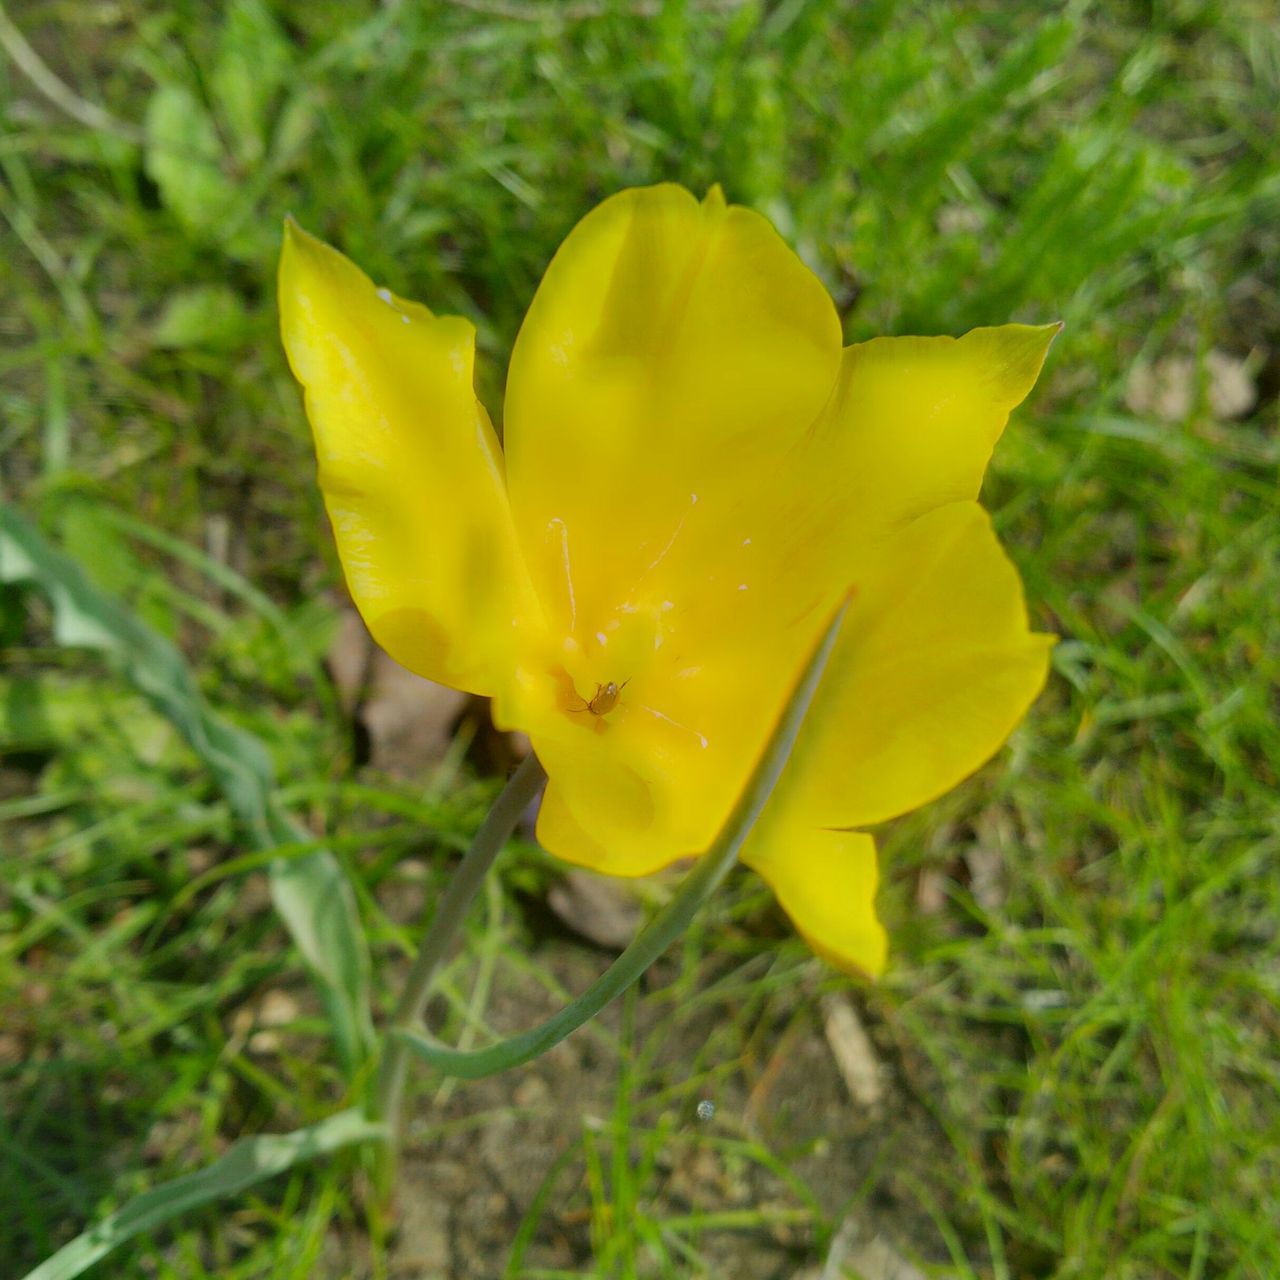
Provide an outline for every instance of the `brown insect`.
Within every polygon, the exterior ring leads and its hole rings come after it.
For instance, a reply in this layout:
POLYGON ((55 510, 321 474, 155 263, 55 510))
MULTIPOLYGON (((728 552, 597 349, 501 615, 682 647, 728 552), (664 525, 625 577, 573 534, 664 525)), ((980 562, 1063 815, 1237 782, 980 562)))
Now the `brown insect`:
POLYGON ((629 679, 619 684, 613 681, 602 684, 597 682, 596 691, 592 698, 584 701, 585 705, 581 708, 575 709, 580 712, 585 711, 597 716, 603 716, 612 711, 617 704, 621 693, 628 683, 629 679))

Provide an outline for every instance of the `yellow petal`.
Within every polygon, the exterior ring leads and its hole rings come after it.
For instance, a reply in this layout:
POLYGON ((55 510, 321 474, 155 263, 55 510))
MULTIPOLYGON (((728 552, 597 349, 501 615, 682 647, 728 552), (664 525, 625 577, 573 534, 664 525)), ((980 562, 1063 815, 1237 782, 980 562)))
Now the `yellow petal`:
POLYGON ((883 972, 887 953, 886 934, 876 915, 874 901, 878 880, 875 845, 869 834, 818 828, 778 809, 772 803, 743 848, 742 860, 765 878, 798 931, 819 956, 847 972, 874 977, 883 972))
POLYGON ((539 811, 536 834, 540 844, 560 858, 608 875, 633 877, 650 874, 675 860, 668 855, 664 857, 656 843, 646 843, 642 834, 630 839, 628 832, 643 832, 652 826, 652 793, 641 779, 621 768, 606 772, 602 769, 597 778, 608 783, 604 794, 623 834, 622 840, 616 832, 606 832, 603 838, 586 829, 574 816, 566 801, 566 789, 562 783, 566 771, 558 762, 552 766, 555 776, 550 778, 539 811), (639 817, 635 827, 628 827, 624 820, 629 814, 639 817))
POLYGON ((282 334, 292 369, 303 385, 318 458, 320 481, 351 595, 377 641, 401 664, 438 682, 483 694, 495 690, 512 665, 517 568, 500 451, 490 423, 473 390, 474 328, 460 317, 436 317, 426 308, 377 288, 354 264, 289 220, 279 272, 282 334))
POLYGON ((504 432, 512 510, 535 587, 558 631, 589 641, 635 589, 674 601, 666 584, 700 557, 701 588, 706 590, 708 544, 719 542, 724 521, 749 503, 766 475, 776 486, 779 465, 816 419, 833 389, 841 357, 840 323, 826 291, 762 216, 740 206, 726 206, 717 188, 702 204, 676 185, 621 192, 580 221, 561 247, 539 287, 513 350, 506 400, 504 432))
POLYGON ((598 637, 522 651, 515 681, 494 707, 500 725, 525 729, 553 784, 539 827, 539 839, 552 853, 612 874, 640 875, 707 848, 728 815, 778 715, 796 673, 844 589, 828 548, 783 541, 783 530, 763 518, 753 525, 760 545, 758 564, 771 566, 757 576, 740 569, 746 589, 720 593, 709 571, 669 584, 674 601, 635 596, 633 607, 610 619, 598 637), (592 698, 606 681, 618 684, 615 703, 602 715, 592 712, 592 698), (790 566, 777 547, 794 552, 790 566))
POLYGON ((1013 408, 1025 398, 1037 379, 1049 346, 1062 325, 1013 325, 973 330, 962 337, 909 337, 879 338, 849 347, 844 354, 838 388, 821 429, 831 448, 831 463, 847 480, 841 497, 853 525, 864 537, 948 503, 976 499, 989 458, 1013 408))
POLYGON ((514 686, 497 707, 499 721, 526 729, 554 784, 538 830, 548 848, 564 857, 622 874, 639 874, 707 847, 733 804, 778 713, 792 677, 843 589, 832 569, 830 540, 813 535, 801 460, 813 447, 813 426, 833 388, 840 359, 839 321, 821 285, 762 218, 713 194, 701 205, 679 187, 666 186, 620 194, 589 215, 567 239, 543 281, 516 345, 508 386, 505 431, 511 501, 520 543, 548 619, 543 642, 525 641, 514 686), (597 717, 586 704, 609 681, 621 686, 616 707, 597 717))
POLYGON ((856 594, 823 682, 782 782, 798 811, 824 826, 851 827, 875 823, 909 810, 945 792, 984 763, 998 749, 1044 685, 1053 637, 1029 632, 1019 576, 999 546, 986 513, 974 502, 944 506, 910 523, 878 548, 854 578, 856 594))

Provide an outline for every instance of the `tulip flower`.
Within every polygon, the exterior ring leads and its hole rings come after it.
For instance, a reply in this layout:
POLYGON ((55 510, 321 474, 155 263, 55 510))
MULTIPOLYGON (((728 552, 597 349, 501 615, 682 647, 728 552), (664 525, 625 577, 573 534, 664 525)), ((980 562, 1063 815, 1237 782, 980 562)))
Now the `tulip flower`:
POLYGON ((941 795, 993 756, 1044 684, 1052 638, 1030 631, 1020 582, 977 499, 985 467, 1011 410, 1030 392, 1058 326, 1003 325, 953 337, 880 338, 846 347, 831 297, 764 218, 712 191, 701 203, 678 185, 622 191, 578 223, 551 262, 513 347, 505 397, 502 444, 474 390, 475 328, 376 286, 345 257, 289 222, 279 276, 283 339, 313 427, 320 481, 350 592, 375 639, 401 664, 437 682, 490 697, 498 726, 525 731, 549 778, 536 834, 559 858, 617 876, 640 876, 708 849, 737 800, 806 657, 842 599, 851 600, 839 637, 785 772, 740 856, 765 878, 810 946, 841 968, 876 975, 885 965, 886 939, 874 909, 878 867, 870 827, 941 795))

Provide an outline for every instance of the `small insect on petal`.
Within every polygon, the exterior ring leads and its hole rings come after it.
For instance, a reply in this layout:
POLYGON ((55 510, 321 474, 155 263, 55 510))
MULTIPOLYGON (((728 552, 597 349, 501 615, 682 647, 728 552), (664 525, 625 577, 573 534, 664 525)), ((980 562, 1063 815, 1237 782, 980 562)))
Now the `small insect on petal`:
POLYGON ((600 716, 607 715, 616 706, 622 691, 629 681, 625 681, 620 685, 610 680, 607 684, 597 684, 596 692, 586 704, 586 709, 594 715, 600 716))

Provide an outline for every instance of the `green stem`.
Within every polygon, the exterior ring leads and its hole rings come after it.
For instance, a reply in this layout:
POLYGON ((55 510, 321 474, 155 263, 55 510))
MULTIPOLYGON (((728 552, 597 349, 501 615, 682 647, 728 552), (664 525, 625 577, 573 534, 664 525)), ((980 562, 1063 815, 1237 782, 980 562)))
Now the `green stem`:
POLYGON ((649 966, 680 935, 726 875, 764 807, 786 763, 836 639, 848 602, 837 611, 795 686, 762 757, 726 825, 711 848, 701 856, 673 899, 588 990, 553 1017, 527 1032, 478 1051, 466 1052, 451 1049, 403 1027, 392 1028, 391 1038, 440 1071, 459 1078, 476 1079, 529 1061, 556 1045, 634 983, 649 966))
POLYGON ((437 969, 447 953, 484 878, 547 775, 531 752, 518 767, 483 823, 449 885, 435 913, 405 985, 386 1038, 374 1105, 374 1118, 386 1122, 393 1151, 399 1148, 403 1128, 403 1094, 408 1054, 406 1043, 395 1033, 407 1031, 421 1020, 437 969))

